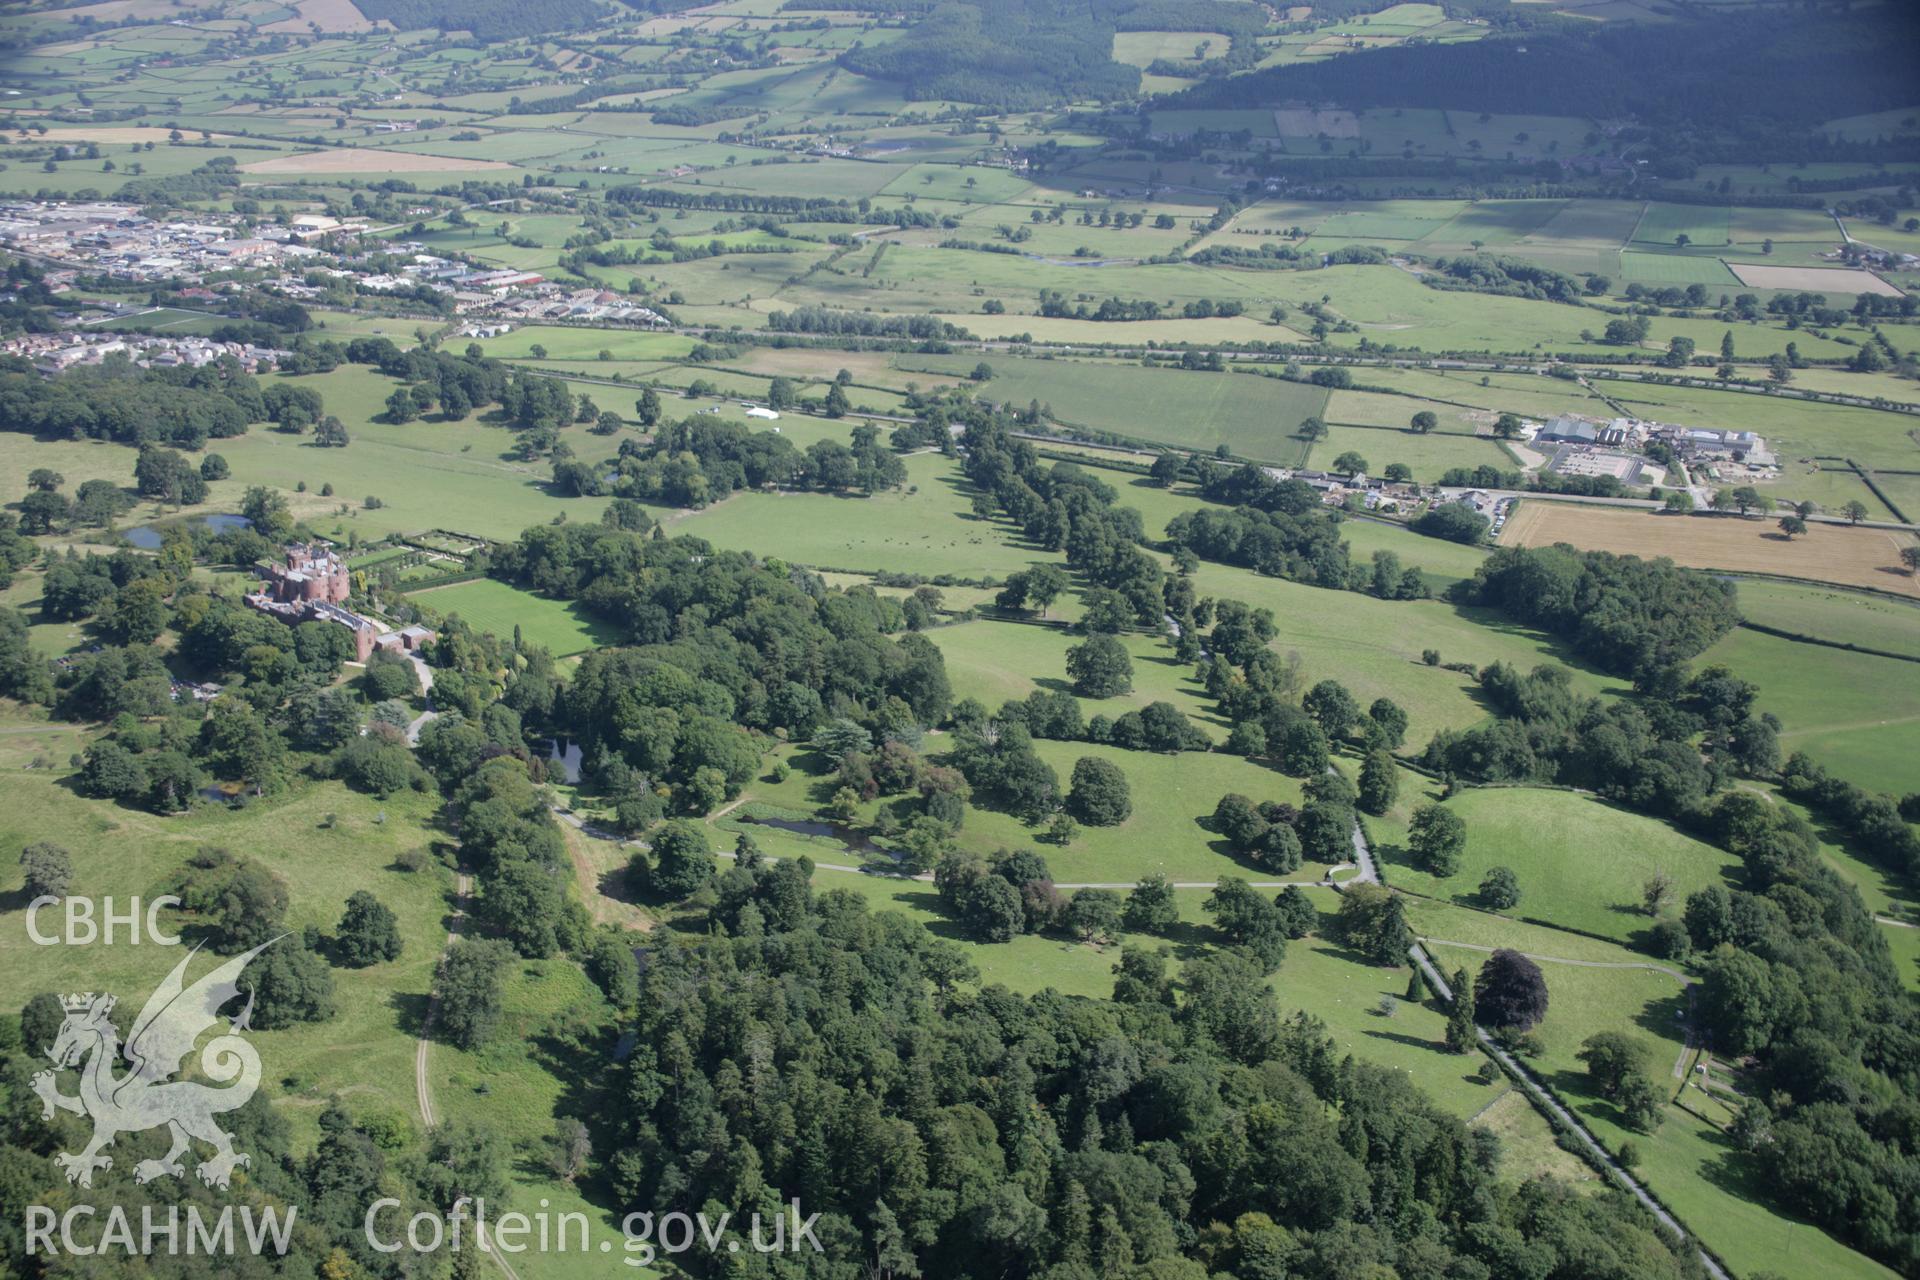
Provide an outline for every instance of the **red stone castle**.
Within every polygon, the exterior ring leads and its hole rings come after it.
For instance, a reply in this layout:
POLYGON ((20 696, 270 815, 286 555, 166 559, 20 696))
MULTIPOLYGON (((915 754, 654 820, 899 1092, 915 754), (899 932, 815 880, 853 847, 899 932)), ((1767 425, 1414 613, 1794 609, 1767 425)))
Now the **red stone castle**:
POLYGON ((412 626, 386 633, 375 622, 348 609, 344 604, 351 594, 351 578, 345 562, 329 545, 317 544, 290 544, 283 549, 284 563, 263 565, 263 590, 245 597, 247 604, 292 626, 305 621, 328 621, 348 628, 353 636, 356 661, 365 663, 376 647, 403 653, 417 651, 436 634, 426 627, 412 626))
POLYGON ((350 594, 350 575, 345 563, 330 547, 323 544, 292 544, 284 548, 285 563, 265 566, 266 595, 278 603, 321 601, 338 604, 347 600, 350 594))

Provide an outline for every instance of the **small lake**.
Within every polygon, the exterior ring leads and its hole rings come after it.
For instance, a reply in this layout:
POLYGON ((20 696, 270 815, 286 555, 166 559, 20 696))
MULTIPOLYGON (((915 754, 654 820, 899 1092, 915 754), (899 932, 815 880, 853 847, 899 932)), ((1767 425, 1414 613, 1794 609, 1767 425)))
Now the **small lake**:
POLYGON ((570 741, 563 747, 558 739, 550 741, 549 763, 551 772, 558 772, 568 785, 579 784, 582 770, 583 753, 578 744, 570 741))
MULTIPOLYGON (((246 517, 235 514, 212 514, 183 522, 190 527, 197 524, 203 526, 215 534, 251 527, 251 523, 246 517)), ((136 548, 146 550, 158 550, 162 544, 162 530, 148 524, 123 530, 122 535, 129 544, 136 548)))
POLYGON ((856 831, 830 822, 767 817, 743 818, 747 824, 770 827, 798 835, 835 841, 849 853, 865 858, 876 858, 897 862, 896 855, 872 843, 856 831))

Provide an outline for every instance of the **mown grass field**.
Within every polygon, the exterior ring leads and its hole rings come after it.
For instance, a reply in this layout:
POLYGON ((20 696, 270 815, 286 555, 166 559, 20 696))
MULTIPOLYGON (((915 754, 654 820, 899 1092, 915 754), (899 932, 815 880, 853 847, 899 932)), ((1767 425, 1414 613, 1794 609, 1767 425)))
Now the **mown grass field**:
POLYGON ((618 628, 590 614, 578 602, 550 600, 499 581, 484 579, 410 593, 410 602, 436 610, 443 616, 457 615, 477 629, 510 641, 518 632, 527 643, 543 646, 559 658, 620 642, 618 628))
MULTIPOLYGON (((1378 697, 1389 697, 1409 713, 1408 744, 1417 751, 1439 728, 1465 728, 1486 717, 1474 677, 1423 662, 1425 649, 1437 650, 1443 663, 1466 662, 1477 668, 1502 660, 1527 671, 1546 661, 1568 667, 1578 688, 1598 695, 1623 689, 1624 683, 1588 669, 1555 641, 1511 625, 1492 614, 1441 602, 1389 602, 1352 592, 1330 591, 1205 563, 1194 576, 1198 592, 1274 609, 1279 631, 1271 646, 1281 654, 1299 653, 1305 687, 1328 677, 1344 683, 1364 707, 1378 697)), ((1421 565, 1417 550, 1400 550, 1404 565, 1421 565)))
MULTIPOLYGON (((1636 1171, 1668 1207, 1722 1259, 1740 1272, 1778 1270, 1786 1258, 1794 1260, 1787 1274, 1828 1275, 1889 1280, 1893 1273, 1833 1240, 1818 1229, 1779 1214, 1762 1203, 1763 1192, 1724 1134, 1672 1105, 1654 1135, 1624 1129, 1615 1106, 1594 1096, 1575 1054, 1584 1038, 1599 1030, 1623 1030, 1640 1037, 1648 1047, 1656 1078, 1678 1090, 1681 1082, 1671 1072, 1682 1048, 1680 983, 1655 970, 1626 967, 1648 963, 1646 957, 1606 943, 1453 906, 1418 901, 1409 907, 1409 922, 1420 937, 1470 943, 1479 948, 1508 946, 1534 956, 1577 960, 1608 968, 1539 961, 1549 989, 1549 1012, 1537 1031, 1545 1052, 1531 1065, 1612 1150, 1631 1140, 1642 1155, 1636 1171)), ((1432 955, 1448 974, 1459 966, 1477 974, 1486 957, 1486 951, 1431 943, 1432 955)))
POLYGON ((1416 434, 1400 428, 1329 425, 1326 437, 1313 443, 1307 453, 1306 466, 1333 471, 1335 460, 1349 451, 1362 455, 1369 475, 1378 475, 1392 462, 1408 465, 1416 482, 1434 485, 1448 469, 1488 465, 1504 470, 1513 468, 1512 459, 1490 438, 1451 433, 1416 434))

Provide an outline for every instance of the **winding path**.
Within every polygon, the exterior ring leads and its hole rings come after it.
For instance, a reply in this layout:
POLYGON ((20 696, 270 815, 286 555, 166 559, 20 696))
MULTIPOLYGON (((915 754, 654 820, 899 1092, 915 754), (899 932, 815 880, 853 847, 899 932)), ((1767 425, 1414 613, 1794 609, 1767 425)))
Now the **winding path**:
MULTIPOLYGON (((422 1121, 430 1129, 437 1123, 433 1108, 428 1076, 431 1035, 439 1009, 439 996, 432 993, 416 1049, 415 1070, 416 1100, 422 1121)), ((471 876, 462 870, 457 877, 455 896, 443 957, 460 934, 465 917, 464 905, 471 890, 471 876)))
MULTIPOLYGON (((1520 952, 1532 961, 1596 969, 1641 970, 1657 972, 1671 977, 1685 985, 1692 981, 1684 973, 1665 966, 1649 962, 1627 962, 1583 960, 1540 954, 1520 952)), ((1418 940, 1424 945, 1452 947, 1490 954, 1497 949, 1491 946, 1443 939, 1422 937, 1418 940)))
MULTIPOLYGON (((432 1029, 439 1009, 438 995, 431 995, 427 1012, 416 1047, 415 1070, 416 1101, 423 1124, 429 1129, 436 1127, 437 1121, 433 1106, 428 1072, 432 1029)), ((446 949, 460 936, 466 916, 465 908, 472 886, 472 877, 462 869, 457 876, 455 896, 449 927, 446 949)), ((520 1280, 519 1275, 507 1258, 491 1247, 484 1232, 478 1236, 481 1249, 499 1268, 508 1280, 520 1280)))

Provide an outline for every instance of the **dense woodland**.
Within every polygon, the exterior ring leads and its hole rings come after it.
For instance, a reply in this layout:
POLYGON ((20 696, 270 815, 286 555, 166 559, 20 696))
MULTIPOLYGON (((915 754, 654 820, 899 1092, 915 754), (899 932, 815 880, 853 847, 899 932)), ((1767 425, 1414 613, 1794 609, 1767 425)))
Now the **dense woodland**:
POLYGON ((657 953, 642 982, 636 1053, 623 1068, 610 1174, 622 1204, 775 1206, 791 1193, 825 1214, 816 1231, 828 1250, 807 1275, 1041 1276, 1064 1280, 1128 1274, 1189 1280, 1211 1275, 1339 1280, 1390 1267, 1400 1276, 1471 1280, 1516 1274, 1694 1277, 1699 1262, 1669 1241, 1623 1196, 1585 1197, 1545 1181, 1504 1190, 1492 1181, 1493 1149, 1396 1074, 1341 1057, 1312 1018, 1283 1019, 1252 962, 1231 951, 1191 960, 1175 975, 1163 954, 1128 951, 1111 1001, 962 990, 971 968, 960 950, 844 891, 821 893, 765 864, 729 873, 722 897, 735 927, 692 948, 657 953))
POLYGON ((1436 107, 1470 112, 1578 114, 1595 118, 1639 118, 1682 133, 1724 131, 1777 145, 1780 127, 1803 129, 1829 119, 1911 105, 1911 74, 1898 52, 1915 41, 1914 13, 1904 5, 1845 12, 1829 6, 1783 6, 1727 22, 1704 16, 1681 25, 1621 23, 1539 30, 1456 45, 1411 45, 1375 51, 1365 59, 1343 58, 1270 69, 1201 85, 1174 99, 1181 105, 1199 107, 1261 105, 1293 99, 1365 104, 1374 109, 1436 107))

